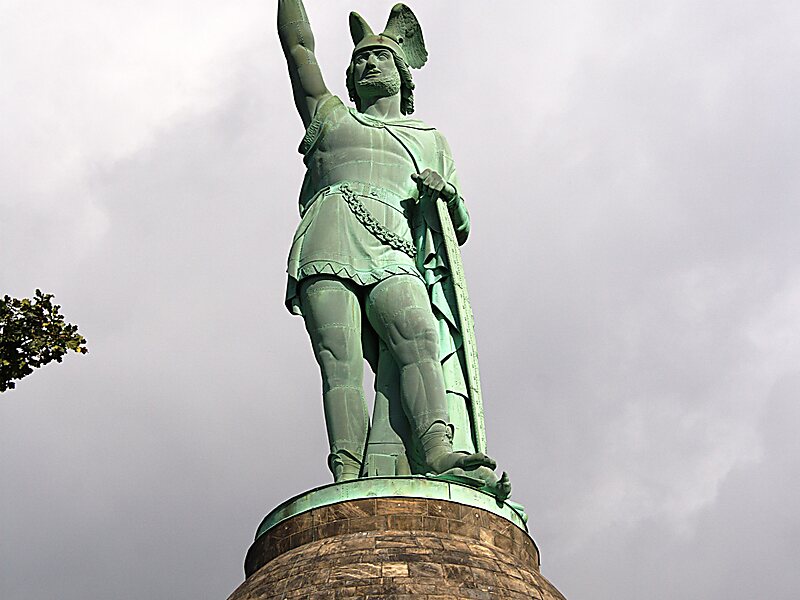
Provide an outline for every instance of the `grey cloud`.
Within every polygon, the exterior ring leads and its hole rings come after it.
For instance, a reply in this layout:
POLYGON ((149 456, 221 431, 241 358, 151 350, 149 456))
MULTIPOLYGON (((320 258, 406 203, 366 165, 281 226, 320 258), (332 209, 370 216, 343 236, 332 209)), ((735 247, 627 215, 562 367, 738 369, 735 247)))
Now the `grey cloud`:
MULTIPOLYGON (((790 3, 613 3, 605 5, 510 3, 499 8, 464 0, 456 3, 417 6, 431 50, 431 63, 417 75, 419 116, 443 129, 454 149, 475 229, 464 253, 477 322, 490 449, 512 476, 517 500, 527 505, 547 576, 571 599, 792 597, 798 586, 790 551, 798 545, 796 412, 798 345, 783 334, 800 330, 794 303, 798 288, 798 91, 793 30, 799 11, 790 3), (530 34, 505 34, 512 18, 530 34)), ((3 598, 224 598, 240 582, 242 558, 261 516, 287 497, 328 480, 317 376, 302 324, 282 308, 285 256, 294 226, 302 163, 295 149, 302 132, 269 18, 260 37, 237 54, 229 89, 213 107, 174 114, 135 152, 111 158, 92 154, 92 167, 45 199, 57 212, 38 211, 26 195, 3 211, 1 277, 4 290, 22 295, 37 286, 54 291, 65 312, 88 336, 92 354, 41 370, 1 399, 0 594, 3 598)), ((343 71, 349 52, 345 13, 354 7, 380 25, 390 4, 308 3, 328 84, 343 95, 343 71)))

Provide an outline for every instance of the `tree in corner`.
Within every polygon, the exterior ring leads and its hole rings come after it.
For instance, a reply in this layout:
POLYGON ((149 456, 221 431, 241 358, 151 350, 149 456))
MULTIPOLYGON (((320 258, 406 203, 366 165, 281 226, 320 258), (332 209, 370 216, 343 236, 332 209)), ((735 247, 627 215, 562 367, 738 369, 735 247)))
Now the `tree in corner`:
POLYGON ((0 302, 0 393, 15 387, 14 380, 19 380, 32 373, 34 369, 54 361, 61 362, 64 354, 71 350, 81 354, 88 353, 85 338, 79 334, 77 326, 64 321, 64 317, 59 312, 61 307, 52 303, 53 295, 43 293, 37 289, 34 297, 18 299, 5 295, 0 302))

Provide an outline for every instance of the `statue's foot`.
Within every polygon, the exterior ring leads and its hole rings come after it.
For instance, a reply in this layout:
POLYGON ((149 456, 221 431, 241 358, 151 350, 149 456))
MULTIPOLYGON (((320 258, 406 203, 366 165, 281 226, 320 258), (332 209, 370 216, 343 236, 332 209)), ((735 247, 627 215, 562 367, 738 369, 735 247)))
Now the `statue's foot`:
POLYGON ((485 466, 479 466, 479 467, 467 470, 457 467, 437 475, 432 473, 428 475, 453 481, 481 489, 483 491, 492 495, 500 502, 504 502, 511 494, 511 484, 508 474, 505 472, 498 478, 497 474, 491 469, 485 466))
POLYGON ((435 474, 441 474, 452 469, 462 469, 465 471, 471 471, 482 467, 488 470, 492 470, 496 468, 496 462, 491 458, 482 453, 472 453, 452 452, 446 452, 427 458, 428 465, 431 471, 435 474))
POLYGON ((351 480, 358 479, 360 475, 362 467, 361 463, 343 452, 339 454, 333 454, 329 455, 329 466, 334 478, 335 483, 351 480))
POLYGON ((481 481, 491 479, 494 483, 497 479, 493 472, 497 465, 495 460, 481 452, 471 453, 463 451, 453 451, 452 437, 453 429, 442 421, 436 421, 421 435, 420 439, 428 469, 434 475, 458 472, 465 472, 467 477, 481 481), (482 475, 477 473, 482 471, 482 475))

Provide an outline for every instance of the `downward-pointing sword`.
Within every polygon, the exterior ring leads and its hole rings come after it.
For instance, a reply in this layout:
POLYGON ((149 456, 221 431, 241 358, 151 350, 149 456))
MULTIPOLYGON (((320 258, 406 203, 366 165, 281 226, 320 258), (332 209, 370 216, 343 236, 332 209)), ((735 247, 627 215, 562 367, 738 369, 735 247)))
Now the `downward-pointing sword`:
POLYGON ((473 436, 476 451, 486 453, 486 438, 483 405, 480 380, 477 348, 474 327, 474 319, 469 298, 460 250, 446 201, 440 197, 435 201, 449 265, 450 277, 456 301, 458 323, 461 334, 466 368, 466 380, 469 397, 472 420, 473 436))
MULTIPOLYGON (((486 438, 482 397, 480 382, 477 348, 474 330, 474 323, 459 246, 446 202, 439 194, 435 202, 445 247, 451 281, 454 291, 466 368, 466 380, 472 418, 473 440, 476 452, 486 453, 486 438)), ((418 162, 413 152, 389 126, 384 129, 400 144, 409 156, 415 168, 417 177, 421 174, 418 162)))

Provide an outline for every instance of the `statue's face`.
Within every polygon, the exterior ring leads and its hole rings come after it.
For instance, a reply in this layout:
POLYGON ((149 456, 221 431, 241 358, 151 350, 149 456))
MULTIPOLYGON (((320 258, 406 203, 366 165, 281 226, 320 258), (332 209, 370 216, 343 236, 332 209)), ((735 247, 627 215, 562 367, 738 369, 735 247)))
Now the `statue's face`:
POLYGON ((353 73, 356 90, 360 98, 364 99, 378 97, 392 96, 400 93, 401 85, 401 79, 392 52, 385 48, 376 47, 363 50, 354 57, 353 64, 353 73))

